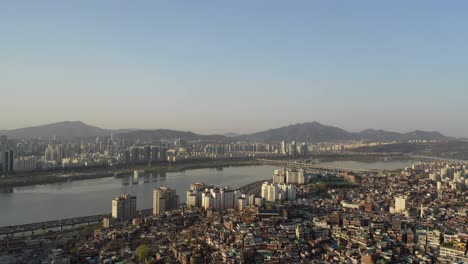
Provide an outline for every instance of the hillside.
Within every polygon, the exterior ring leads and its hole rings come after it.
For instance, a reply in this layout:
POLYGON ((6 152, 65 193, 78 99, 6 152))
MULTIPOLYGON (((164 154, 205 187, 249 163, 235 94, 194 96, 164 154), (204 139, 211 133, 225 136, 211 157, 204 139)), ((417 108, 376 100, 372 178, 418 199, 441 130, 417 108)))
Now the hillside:
POLYGON ((138 139, 145 141, 159 141, 162 139, 173 139, 180 138, 185 139, 191 141, 199 140, 204 141, 225 141, 228 137, 221 135, 202 135, 198 134, 188 131, 180 131, 165 129, 158 129, 154 130, 137 130, 124 133, 115 134, 113 138, 129 140, 130 141, 134 141, 138 139))
POLYGON ((300 123, 279 128, 266 130, 261 132, 239 136, 238 139, 245 140, 269 142, 292 141, 292 140, 310 142, 327 142, 353 140, 387 141, 407 142, 409 140, 436 140, 440 141, 450 139, 438 132, 415 131, 407 133, 401 133, 379 130, 368 129, 357 133, 352 133, 336 127, 324 125, 317 122, 310 122, 308 123, 300 123))
POLYGON ((118 130, 104 129, 86 124, 80 121, 66 121, 51 124, 10 130, 0 130, 0 135, 6 135, 12 138, 34 138, 51 139, 55 136, 58 140, 66 140, 95 137, 98 136, 107 136, 113 133, 114 137, 129 140, 134 140, 138 139, 142 140, 157 141, 163 139, 168 139, 183 138, 189 140, 196 140, 224 142, 241 141, 252 141, 276 143, 283 141, 287 141, 310 142, 314 143, 323 142, 335 142, 353 140, 387 141, 408 142, 408 140, 429 140, 446 141, 451 139, 438 132, 415 131, 407 133, 400 133, 381 130, 368 129, 357 133, 352 133, 337 127, 324 125, 317 122, 300 123, 250 134, 240 135, 231 134, 223 135, 202 135, 187 131, 179 131, 167 129, 142 130, 136 129, 122 129, 118 130))
POLYGON ((103 129, 96 127, 88 125, 80 121, 66 121, 44 125, 22 128, 11 130, 0 130, 0 135, 6 135, 12 138, 31 138, 52 139, 55 135, 56 139, 67 140, 78 138, 82 138, 109 135, 111 130, 103 129))

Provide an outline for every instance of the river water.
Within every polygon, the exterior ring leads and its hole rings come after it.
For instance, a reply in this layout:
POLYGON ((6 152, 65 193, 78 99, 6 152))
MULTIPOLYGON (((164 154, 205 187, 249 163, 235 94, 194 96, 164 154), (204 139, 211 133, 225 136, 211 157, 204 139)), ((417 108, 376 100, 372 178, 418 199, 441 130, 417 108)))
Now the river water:
MULTIPOLYGON (((191 183, 200 182, 217 186, 228 186, 232 188, 240 187, 253 182, 272 178, 272 172, 278 167, 264 165, 260 166, 229 167, 221 169, 197 169, 163 174, 147 173, 136 178, 132 174, 121 178, 110 177, 106 178, 76 181, 14 188, 7 191, 0 191, 0 227, 76 217, 108 213, 111 211, 111 201, 113 197, 124 193, 128 193, 137 196, 137 209, 152 208, 152 190, 157 187, 167 186, 176 190, 181 202, 186 202, 186 191, 191 183)), ((390 169, 403 168, 410 163, 406 161, 390 161, 372 162, 340 161, 323 163, 323 165, 347 168, 390 169)))

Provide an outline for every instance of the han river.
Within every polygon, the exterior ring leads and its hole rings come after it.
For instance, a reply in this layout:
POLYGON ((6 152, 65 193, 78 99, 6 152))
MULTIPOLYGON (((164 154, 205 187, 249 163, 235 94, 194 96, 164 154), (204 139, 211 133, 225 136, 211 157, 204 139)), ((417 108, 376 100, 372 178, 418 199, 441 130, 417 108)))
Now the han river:
MULTIPOLYGON (((137 196, 137 209, 152 208, 152 190, 157 187, 166 186, 175 189, 180 198, 180 202, 186 202, 186 193, 191 183, 200 182, 216 186, 227 186, 233 188, 241 187, 255 181, 272 179, 273 171, 278 167, 265 165, 255 166, 227 167, 220 169, 198 169, 161 174, 153 173, 146 173, 138 177, 130 175, 117 178, 113 177, 48 184, 13 188, 7 191, 0 189, 0 227, 63 219, 75 217, 111 213, 111 200, 115 196, 125 193, 137 196)), ((411 165, 411 161, 390 161, 367 162, 349 161, 324 162, 319 165, 346 168, 379 169, 392 169, 403 168, 411 165)))

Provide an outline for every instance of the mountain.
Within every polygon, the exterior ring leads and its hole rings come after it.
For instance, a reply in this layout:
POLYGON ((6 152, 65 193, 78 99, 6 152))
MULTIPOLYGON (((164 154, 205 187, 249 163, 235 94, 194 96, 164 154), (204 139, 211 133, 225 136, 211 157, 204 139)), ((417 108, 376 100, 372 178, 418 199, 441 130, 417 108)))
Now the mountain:
POLYGON ((356 132, 356 137, 360 139, 366 140, 379 141, 392 141, 401 136, 401 134, 400 133, 387 131, 381 130, 367 129, 357 133, 356 132))
POLYGON ((134 141, 138 139, 145 141, 159 141, 162 139, 174 139, 179 138, 191 141, 201 140, 202 141, 226 141, 228 137, 221 135, 202 135, 198 134, 188 131, 180 131, 165 129, 158 129, 154 130, 137 130, 124 133, 114 134, 114 138, 119 139, 123 139, 131 141, 134 141))
POLYGON ((274 129, 271 129, 260 132, 247 135, 242 135, 236 138, 243 140, 270 142, 291 141, 310 142, 314 143, 321 142, 327 142, 353 140, 388 141, 406 142, 409 140, 433 140, 442 141, 451 139, 438 132, 415 131, 406 133, 400 133, 381 130, 368 129, 357 133, 352 133, 336 127, 324 125, 317 122, 309 122, 307 123, 300 123, 293 125, 286 126, 274 129))
POLYGON ((458 140, 454 139, 455 140, 446 141, 423 143, 419 143, 417 144, 404 142, 400 143, 389 144, 373 146, 369 146, 353 149, 353 151, 366 153, 371 152, 377 152, 384 153, 395 152, 408 154, 412 154, 445 158, 464 160, 468 160, 468 142, 458 140))
POLYGON ((320 142, 346 140, 350 140, 355 138, 353 134, 336 127, 323 125, 317 122, 309 122, 307 123, 298 123, 298 124, 281 127, 247 135, 242 135, 238 137, 239 139, 255 141, 270 142, 291 141, 320 142))
POLYGON ((35 138, 50 139, 54 137, 54 134, 57 139, 68 140, 78 138, 82 138, 100 136, 109 135, 112 130, 104 129, 88 125, 80 121, 65 121, 61 122, 44 125, 22 128, 11 130, 0 130, 0 135, 6 135, 13 138, 35 138))
POLYGON ((358 139, 377 141, 392 141, 405 142, 411 140, 426 140, 430 141, 434 140, 441 141, 448 140, 449 138, 438 132, 432 131, 422 131, 418 130, 406 133, 400 133, 381 130, 368 129, 355 134, 358 139))
POLYGON ((12 138, 34 138, 50 139, 54 136, 60 140, 67 140, 100 136, 107 136, 112 133, 116 139, 134 140, 138 139, 142 140, 157 141, 163 139, 170 139, 181 138, 192 141, 197 140, 218 142, 245 141, 253 141, 277 143, 282 141, 286 141, 313 142, 311 143, 353 140, 388 141, 406 142, 409 140, 447 141, 451 138, 445 136, 438 132, 430 132, 418 130, 406 133, 400 133, 381 130, 368 129, 357 133, 352 133, 344 130, 337 127, 324 125, 317 122, 300 123, 250 134, 238 135, 231 133, 224 135, 202 135, 187 131, 179 131, 167 129, 144 130, 130 129, 111 130, 88 125, 80 121, 66 121, 56 123, 38 126, 9 130, 0 130, 0 135, 6 135, 12 138))

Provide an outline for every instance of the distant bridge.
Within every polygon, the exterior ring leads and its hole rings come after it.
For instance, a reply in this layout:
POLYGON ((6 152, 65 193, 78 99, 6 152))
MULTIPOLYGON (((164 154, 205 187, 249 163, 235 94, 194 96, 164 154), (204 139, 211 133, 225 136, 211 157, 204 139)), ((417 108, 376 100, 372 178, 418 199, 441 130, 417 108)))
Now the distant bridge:
MULTIPOLYGON (((11 226, 0 227, 0 240, 5 237, 21 237, 34 235, 38 234, 42 234, 55 231, 60 231, 101 223, 104 217, 110 214, 100 214, 98 215, 87 216, 81 217, 76 217, 67 219, 55 220, 43 222, 27 224, 11 226)), ((147 216, 152 214, 152 209, 144 209, 137 211, 143 216, 147 216)))
POLYGON ((420 155, 416 155, 408 154, 407 156, 413 159, 420 160, 432 161, 445 162, 449 162, 464 163, 468 163, 468 161, 466 160, 455 159, 440 157, 430 156, 420 155))
POLYGON ((367 169, 345 168, 334 167, 328 166, 324 166, 310 163, 306 163, 293 161, 278 160, 260 159, 256 159, 266 164, 284 167, 298 169, 302 169, 312 171, 322 172, 335 173, 354 173, 358 174, 369 173, 377 173, 381 171, 373 169, 371 170, 367 169))

